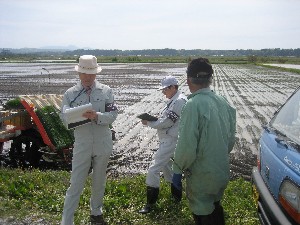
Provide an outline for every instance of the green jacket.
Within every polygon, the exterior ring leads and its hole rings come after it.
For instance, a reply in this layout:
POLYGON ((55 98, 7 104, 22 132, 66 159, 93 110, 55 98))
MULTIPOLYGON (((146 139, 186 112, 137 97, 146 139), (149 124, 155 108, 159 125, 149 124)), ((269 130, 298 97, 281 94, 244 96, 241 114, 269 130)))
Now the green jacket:
MULTIPOLYGON (((218 95, 209 88, 199 90, 188 97, 188 100, 182 111, 179 126, 179 135, 177 145, 175 152, 173 168, 174 173, 183 173, 184 170, 187 180, 187 195, 188 199, 196 199, 204 195, 217 195, 223 189, 225 189, 228 183, 230 174, 229 169, 229 153, 233 148, 235 140, 236 120, 236 110, 230 106, 225 98, 218 95)), ((194 201, 195 205, 190 200, 190 206, 194 212, 199 212, 200 209, 197 208, 197 201, 194 201)))

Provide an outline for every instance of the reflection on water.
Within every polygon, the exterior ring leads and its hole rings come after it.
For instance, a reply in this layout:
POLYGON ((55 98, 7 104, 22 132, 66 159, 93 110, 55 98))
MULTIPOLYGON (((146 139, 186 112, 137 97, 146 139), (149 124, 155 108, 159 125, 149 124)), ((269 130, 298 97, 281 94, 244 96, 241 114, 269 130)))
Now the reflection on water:
POLYGON ((286 64, 263 64, 266 65, 280 67, 289 68, 296 69, 300 69, 300 65, 286 64))

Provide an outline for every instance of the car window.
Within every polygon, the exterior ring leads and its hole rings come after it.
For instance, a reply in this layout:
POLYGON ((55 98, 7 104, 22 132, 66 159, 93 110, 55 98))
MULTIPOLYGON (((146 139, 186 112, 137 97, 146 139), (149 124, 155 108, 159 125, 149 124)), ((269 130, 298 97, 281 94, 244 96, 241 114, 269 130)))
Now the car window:
POLYGON ((288 101, 279 111, 272 120, 271 119, 270 125, 280 132, 283 135, 287 137, 299 145, 300 145, 300 89, 298 89, 298 90, 288 101))

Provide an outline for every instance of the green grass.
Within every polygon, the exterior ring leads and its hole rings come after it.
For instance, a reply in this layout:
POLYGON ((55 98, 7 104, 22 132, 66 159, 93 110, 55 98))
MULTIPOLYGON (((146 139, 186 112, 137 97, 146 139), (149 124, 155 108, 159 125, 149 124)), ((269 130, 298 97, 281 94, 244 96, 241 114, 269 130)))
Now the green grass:
MULTIPOLYGON (((6 169, 2 168, 0 171, 0 218, 6 218, 13 216, 20 221, 29 216, 36 220, 41 219, 48 221, 52 224, 59 224, 61 217, 65 193, 69 184, 70 173, 65 171, 43 171, 35 170, 25 171, 18 169, 6 169)), ((159 224, 163 225, 167 224, 176 225, 194 224, 185 196, 180 204, 176 204, 170 197, 169 185, 162 179, 159 201, 155 208, 150 214, 142 215, 137 212, 145 203, 145 175, 139 175, 137 176, 118 178, 108 178, 104 203, 104 216, 110 224, 128 224, 132 225, 151 224, 159 224)), ((251 183, 242 179, 238 179, 230 182, 225 192, 224 199, 221 201, 225 211, 226 224, 244 224, 250 225, 259 224, 256 213, 256 207, 252 195, 251 183)), ((88 224, 89 214, 89 202, 91 181, 89 177, 80 200, 79 206, 75 215, 75 224, 88 224)))

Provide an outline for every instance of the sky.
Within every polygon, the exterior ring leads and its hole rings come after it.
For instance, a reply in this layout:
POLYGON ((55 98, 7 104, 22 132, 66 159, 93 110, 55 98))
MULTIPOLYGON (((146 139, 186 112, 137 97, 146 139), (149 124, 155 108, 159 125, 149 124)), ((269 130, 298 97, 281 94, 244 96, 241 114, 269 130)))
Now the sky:
POLYGON ((134 50, 171 48, 176 49, 201 49, 224 50, 247 49, 282 48, 286 49, 295 48, 300 48, 300 0, 170 0, 0 0, 0 48, 42 48, 52 46, 64 47, 72 45, 78 48, 134 50))

